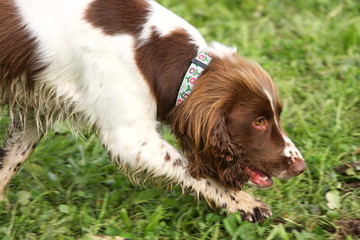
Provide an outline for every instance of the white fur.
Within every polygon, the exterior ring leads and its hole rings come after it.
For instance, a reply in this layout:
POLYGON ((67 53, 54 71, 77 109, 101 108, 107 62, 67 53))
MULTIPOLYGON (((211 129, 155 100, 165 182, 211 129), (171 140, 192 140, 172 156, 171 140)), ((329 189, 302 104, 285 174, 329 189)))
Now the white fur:
POLYGON ((235 47, 230 47, 218 42, 214 41, 213 41, 208 49, 206 50, 210 51, 208 52, 219 57, 220 58, 225 59, 223 58, 228 58, 235 55, 237 51, 237 48, 235 47))
POLYGON ((151 5, 151 13, 148 17, 147 21, 141 34, 140 38, 144 43, 149 38, 152 32, 152 28, 154 27, 159 35, 163 37, 178 29, 185 29, 192 37, 192 41, 202 49, 206 47, 207 45, 204 39, 198 31, 191 25, 183 19, 173 13, 167 9, 160 5, 154 1, 148 1, 151 5))
POLYGON ((298 159, 303 159, 303 158, 300 152, 295 146, 293 142, 287 137, 285 133, 281 130, 278 122, 277 117, 275 114, 274 104, 274 100, 270 93, 266 90, 264 90, 264 91, 268 98, 270 102, 272 109, 274 115, 273 116, 275 123, 278 129, 281 133, 285 143, 284 154, 287 157, 293 162, 297 161, 295 160, 298 159))
POLYGON ((265 93, 268 98, 271 105, 272 110, 273 114, 273 118, 277 127, 279 128, 279 126, 275 110, 273 100, 274 102, 274 100, 270 93, 268 92, 270 91, 264 90, 265 93))
POLYGON ((286 145, 284 152, 285 156, 289 157, 290 158, 292 162, 294 162, 300 159, 303 159, 303 157, 301 153, 296 147, 292 141, 284 134, 283 135, 286 145))

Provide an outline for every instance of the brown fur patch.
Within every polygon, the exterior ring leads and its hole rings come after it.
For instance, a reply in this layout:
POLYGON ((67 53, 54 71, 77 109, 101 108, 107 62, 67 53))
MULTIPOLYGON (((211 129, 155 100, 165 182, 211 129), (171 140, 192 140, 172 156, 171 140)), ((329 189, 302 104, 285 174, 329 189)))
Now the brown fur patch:
POLYGON ((140 69, 147 81, 158 103, 157 116, 159 120, 166 120, 167 115, 175 105, 178 92, 185 73, 190 64, 191 60, 197 53, 197 47, 191 43, 191 39, 188 33, 184 30, 180 29, 174 31, 170 34, 164 37, 160 37, 154 30, 149 40, 136 51, 136 60, 140 69))
POLYGON ((89 22, 95 27, 99 28, 103 30, 105 34, 112 35, 124 33, 130 34, 136 36, 139 34, 142 29, 143 25, 146 21, 147 14, 149 13, 148 4, 146 1, 138 0, 105 1, 99 0, 94 0, 89 6, 85 14, 85 19, 89 22))
POLYGON ((183 166, 182 161, 180 159, 176 159, 173 163, 173 165, 174 167, 183 166))
POLYGON ((165 161, 170 161, 170 156, 168 152, 167 152, 165 156, 165 160, 164 158, 165 161))
POLYGON ((134 47, 136 50, 136 62, 140 70, 147 82, 157 102, 158 107, 157 112, 157 118, 160 120, 166 120, 167 115, 175 105, 176 101, 176 97, 185 73, 190 64, 191 59, 196 55, 197 51, 196 45, 192 44, 189 34, 183 29, 176 29, 171 33, 161 38, 156 31, 152 31, 150 38, 144 43, 139 40, 139 36, 150 10, 147 2, 137 0, 131 1, 127 0, 119 1, 103 1, 97 0, 90 5, 85 15, 85 19, 96 27, 102 29, 105 34, 112 35, 124 33, 132 35, 138 40, 134 47))
POLYGON ((4 0, 0 2, 0 79, 0 85, 1 97, 4 98, 9 94, 10 90, 15 82, 20 81, 20 76, 25 76, 25 83, 26 87, 32 89, 34 85, 34 81, 37 76, 46 66, 42 63, 41 63, 36 52, 37 50, 37 40, 33 37, 30 36, 26 28, 21 22, 21 20, 17 10, 11 0, 4 0))

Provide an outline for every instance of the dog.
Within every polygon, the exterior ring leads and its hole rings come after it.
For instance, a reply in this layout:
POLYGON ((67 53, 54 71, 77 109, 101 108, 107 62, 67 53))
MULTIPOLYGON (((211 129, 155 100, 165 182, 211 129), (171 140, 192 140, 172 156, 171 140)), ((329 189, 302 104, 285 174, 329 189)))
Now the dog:
POLYGON ((229 212, 238 212, 245 221, 260 222, 271 216, 271 212, 268 206, 241 190, 246 183, 260 187, 271 187, 273 177, 285 179, 299 175, 307 168, 302 155, 285 133, 280 124, 280 115, 282 108, 276 88, 268 73, 256 63, 238 56, 235 49, 216 42, 208 45, 198 31, 184 20, 152 0, 80 0, 0 0, 0 104, 8 110, 11 120, 6 141, 0 152, 0 194, 3 199, 7 185, 20 167, 32 152, 43 135, 55 124, 68 121, 74 129, 80 129, 85 122, 89 128, 95 130, 112 160, 132 172, 144 172, 150 176, 164 178, 194 192, 219 208, 224 208, 229 212), (160 123, 169 125, 182 150, 178 150, 162 138, 158 131, 160 123))

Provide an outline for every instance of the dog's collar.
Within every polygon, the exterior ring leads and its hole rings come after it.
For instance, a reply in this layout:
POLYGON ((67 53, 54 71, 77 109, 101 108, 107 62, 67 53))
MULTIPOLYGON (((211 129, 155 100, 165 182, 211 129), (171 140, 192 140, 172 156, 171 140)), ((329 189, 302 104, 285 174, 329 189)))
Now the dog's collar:
POLYGON ((202 50, 198 55, 191 60, 191 63, 185 75, 181 85, 179 91, 176 102, 176 105, 180 103, 185 100, 192 90, 193 87, 198 79, 211 61, 212 57, 206 50, 202 50))

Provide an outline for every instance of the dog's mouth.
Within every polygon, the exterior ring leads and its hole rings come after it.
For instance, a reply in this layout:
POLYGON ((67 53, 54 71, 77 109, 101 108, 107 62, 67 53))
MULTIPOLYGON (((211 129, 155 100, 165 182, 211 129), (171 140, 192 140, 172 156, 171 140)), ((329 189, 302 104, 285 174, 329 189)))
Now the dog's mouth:
POLYGON ((259 187, 270 187, 273 183, 272 179, 270 175, 252 166, 247 166, 245 170, 248 174, 249 174, 250 178, 249 182, 254 184, 259 187))

